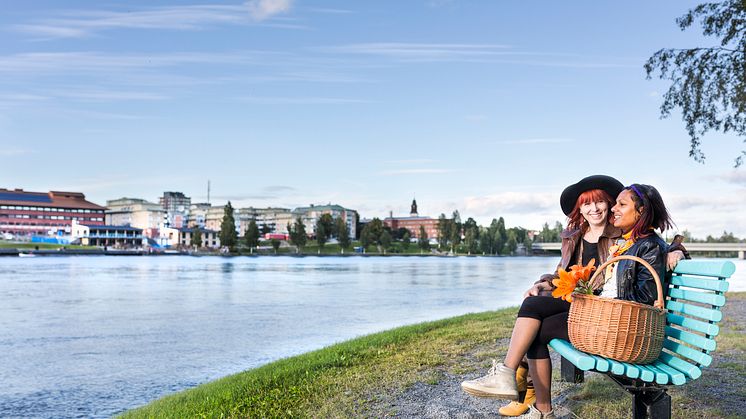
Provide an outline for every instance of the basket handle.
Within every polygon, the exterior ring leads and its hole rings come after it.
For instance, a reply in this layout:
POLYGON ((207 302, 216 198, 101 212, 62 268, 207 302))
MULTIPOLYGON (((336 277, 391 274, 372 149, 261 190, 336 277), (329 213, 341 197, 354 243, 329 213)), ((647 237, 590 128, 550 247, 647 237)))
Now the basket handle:
MULTIPOLYGON (((642 264, 652 275, 655 281, 658 297, 653 306, 660 309, 664 309, 663 291, 661 282, 659 276, 653 267, 647 262, 639 257, 628 255, 619 255, 621 256, 614 257, 608 260, 596 269, 596 271, 588 283, 594 283, 594 281, 605 269, 610 264, 620 260, 631 260, 642 264)), ((604 286, 608 280, 608 279, 604 283, 604 286)))

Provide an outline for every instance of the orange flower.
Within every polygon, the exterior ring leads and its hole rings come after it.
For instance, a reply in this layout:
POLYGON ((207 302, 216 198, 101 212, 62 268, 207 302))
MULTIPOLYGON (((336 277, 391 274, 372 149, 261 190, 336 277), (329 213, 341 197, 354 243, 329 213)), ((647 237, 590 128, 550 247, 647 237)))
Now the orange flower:
POLYGON ((571 273, 577 281, 587 281, 590 277, 592 272, 595 271, 595 259, 591 259, 588 264, 584 266, 578 264, 570 267, 571 273))
POLYGON ((572 294, 574 291, 577 284, 577 280, 572 274, 568 272, 563 269, 558 270, 559 277, 553 280, 553 283, 556 288, 552 292, 552 296, 556 298, 561 298, 566 301, 572 302, 572 294))

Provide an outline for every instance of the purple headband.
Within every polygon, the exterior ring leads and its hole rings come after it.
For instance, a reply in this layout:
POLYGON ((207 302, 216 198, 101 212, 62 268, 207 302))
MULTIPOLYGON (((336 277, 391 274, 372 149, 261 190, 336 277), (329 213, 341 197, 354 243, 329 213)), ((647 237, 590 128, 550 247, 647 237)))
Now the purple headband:
POLYGON ((633 190, 637 195, 640 199, 644 201, 643 195, 640 192, 634 185, 630 185, 629 188, 633 190))

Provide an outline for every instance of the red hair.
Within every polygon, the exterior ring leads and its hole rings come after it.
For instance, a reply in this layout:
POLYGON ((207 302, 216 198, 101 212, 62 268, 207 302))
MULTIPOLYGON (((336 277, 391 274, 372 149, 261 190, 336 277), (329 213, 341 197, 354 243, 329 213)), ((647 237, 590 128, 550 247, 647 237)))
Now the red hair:
POLYGON ((606 202, 608 209, 608 217, 607 222, 611 222, 612 217, 611 210, 615 202, 613 198, 605 191, 600 189, 591 189, 580 194, 573 209, 568 216, 568 230, 580 229, 584 232, 587 226, 579 208, 584 204, 594 202, 606 202))

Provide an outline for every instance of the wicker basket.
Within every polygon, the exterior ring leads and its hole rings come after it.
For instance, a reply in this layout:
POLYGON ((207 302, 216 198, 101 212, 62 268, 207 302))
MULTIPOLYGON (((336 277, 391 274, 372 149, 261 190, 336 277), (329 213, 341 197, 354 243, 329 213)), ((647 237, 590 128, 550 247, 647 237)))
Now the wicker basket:
POLYGON ((652 267, 642 259, 633 256, 623 255, 610 259, 599 267, 591 280, 591 283, 609 264, 623 259, 632 260, 640 263, 651 272, 656 282, 658 297, 655 307, 631 301, 599 297, 585 294, 574 294, 568 318, 568 332, 572 344, 579 350, 624 362, 639 364, 651 363, 658 358, 663 345, 666 312, 663 308, 663 293, 660 278, 652 267))

